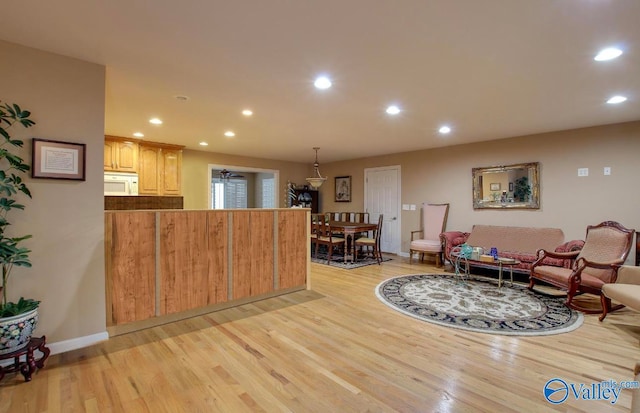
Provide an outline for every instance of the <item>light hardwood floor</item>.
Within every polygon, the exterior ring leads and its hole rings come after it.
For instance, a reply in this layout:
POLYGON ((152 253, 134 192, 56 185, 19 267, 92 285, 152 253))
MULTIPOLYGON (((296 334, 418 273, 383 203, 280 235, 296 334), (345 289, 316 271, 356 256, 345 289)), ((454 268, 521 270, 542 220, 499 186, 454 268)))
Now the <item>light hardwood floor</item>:
POLYGON ((640 315, 627 309, 610 315, 601 324, 595 315, 588 315, 583 326, 571 333, 537 337, 512 337, 472 333, 422 322, 390 309, 375 297, 374 288, 381 281, 396 275, 442 272, 429 264, 408 263, 407 258, 395 257, 391 261, 349 271, 312 263, 312 289, 116 337, 95 346, 50 357, 46 367, 35 374, 31 383, 24 383, 20 376, 8 375, 0 384, 0 412, 297 412, 532 412, 555 411, 586 412, 627 412, 631 402, 631 391, 625 390, 615 405, 602 401, 576 401, 571 397, 563 404, 554 407, 543 398, 542 389, 547 380, 558 376, 568 382, 588 384, 605 380, 632 380, 632 367, 639 357, 640 315))

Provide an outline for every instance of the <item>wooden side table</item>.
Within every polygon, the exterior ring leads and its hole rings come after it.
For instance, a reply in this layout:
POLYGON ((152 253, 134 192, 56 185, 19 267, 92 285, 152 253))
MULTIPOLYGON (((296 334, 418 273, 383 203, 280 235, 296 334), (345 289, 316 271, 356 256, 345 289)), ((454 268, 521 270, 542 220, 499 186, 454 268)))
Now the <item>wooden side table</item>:
POLYGON ((31 374, 38 368, 43 368, 44 364, 50 353, 50 349, 46 347, 46 337, 44 336, 38 338, 32 338, 27 346, 13 352, 0 355, 0 360, 9 359, 14 358, 14 363, 5 367, 0 367, 0 380, 2 380, 6 373, 20 371, 24 377, 26 382, 31 381, 31 374), (36 360, 34 354, 35 349, 43 353, 42 357, 36 360), (20 360, 23 355, 25 356, 25 361, 20 360))

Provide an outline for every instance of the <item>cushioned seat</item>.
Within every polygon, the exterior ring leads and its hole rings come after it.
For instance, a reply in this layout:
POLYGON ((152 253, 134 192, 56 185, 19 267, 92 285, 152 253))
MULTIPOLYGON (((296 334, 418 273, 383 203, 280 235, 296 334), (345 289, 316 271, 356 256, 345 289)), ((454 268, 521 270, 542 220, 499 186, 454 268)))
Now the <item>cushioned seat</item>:
POLYGON ((419 239, 411 242, 410 248, 414 250, 424 251, 436 253, 441 251, 441 244, 440 240, 431 240, 419 239))
POLYGON ((602 286, 601 291, 602 291, 601 298, 603 310, 600 320, 601 321, 605 318, 608 312, 612 311, 611 304, 611 299, 620 304, 616 309, 626 306, 636 311, 640 311, 640 267, 632 266, 621 266, 618 270, 617 278, 614 283, 607 283, 602 286))

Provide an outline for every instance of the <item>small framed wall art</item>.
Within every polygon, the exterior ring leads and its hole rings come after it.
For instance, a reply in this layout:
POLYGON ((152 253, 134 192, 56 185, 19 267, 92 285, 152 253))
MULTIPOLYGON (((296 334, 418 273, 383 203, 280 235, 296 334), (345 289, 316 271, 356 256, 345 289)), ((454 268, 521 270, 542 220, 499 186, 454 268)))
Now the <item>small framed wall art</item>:
POLYGON ((351 176, 341 176, 339 177, 335 177, 335 202, 351 202, 351 176))
POLYGON ((85 177, 86 145, 82 143, 74 143, 33 138, 32 147, 32 178, 39 178, 77 180, 85 181, 85 177))
POLYGON ((501 190, 501 184, 499 183, 490 183, 490 190, 493 191, 497 191, 501 190))

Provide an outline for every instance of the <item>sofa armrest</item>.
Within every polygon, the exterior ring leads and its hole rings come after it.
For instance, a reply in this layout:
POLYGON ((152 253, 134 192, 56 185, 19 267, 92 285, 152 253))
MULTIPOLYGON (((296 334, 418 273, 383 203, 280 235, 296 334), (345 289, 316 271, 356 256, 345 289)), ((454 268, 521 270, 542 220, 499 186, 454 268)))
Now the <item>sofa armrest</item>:
POLYGON ((583 240, 572 240, 564 243, 557 247, 556 248, 554 252, 560 252, 558 253, 567 252, 579 251, 583 248, 585 241, 583 240))
POLYGON ((616 283, 623 284, 640 285, 640 267, 635 266, 621 265, 618 270, 616 283))
POLYGON ((450 256, 450 251, 455 247, 459 245, 464 244, 469 237, 470 233, 457 231, 448 231, 440 234, 440 239, 442 243, 443 247, 444 259, 451 261, 450 256))
MULTIPOLYGON (((532 272, 538 265, 546 265, 547 263, 543 261, 547 258, 561 259, 567 261, 572 262, 579 255, 580 251, 561 252, 549 251, 543 249, 539 249, 536 253, 537 259, 533 262, 532 267, 532 272)), ((570 266, 566 268, 571 268, 570 266)))
MULTIPOLYGON (((579 251, 583 248, 585 241, 583 240, 572 240, 564 243, 557 247, 554 252, 559 253, 572 252, 579 251)), ((563 268, 572 268, 575 257, 570 258, 563 259, 563 268)))

